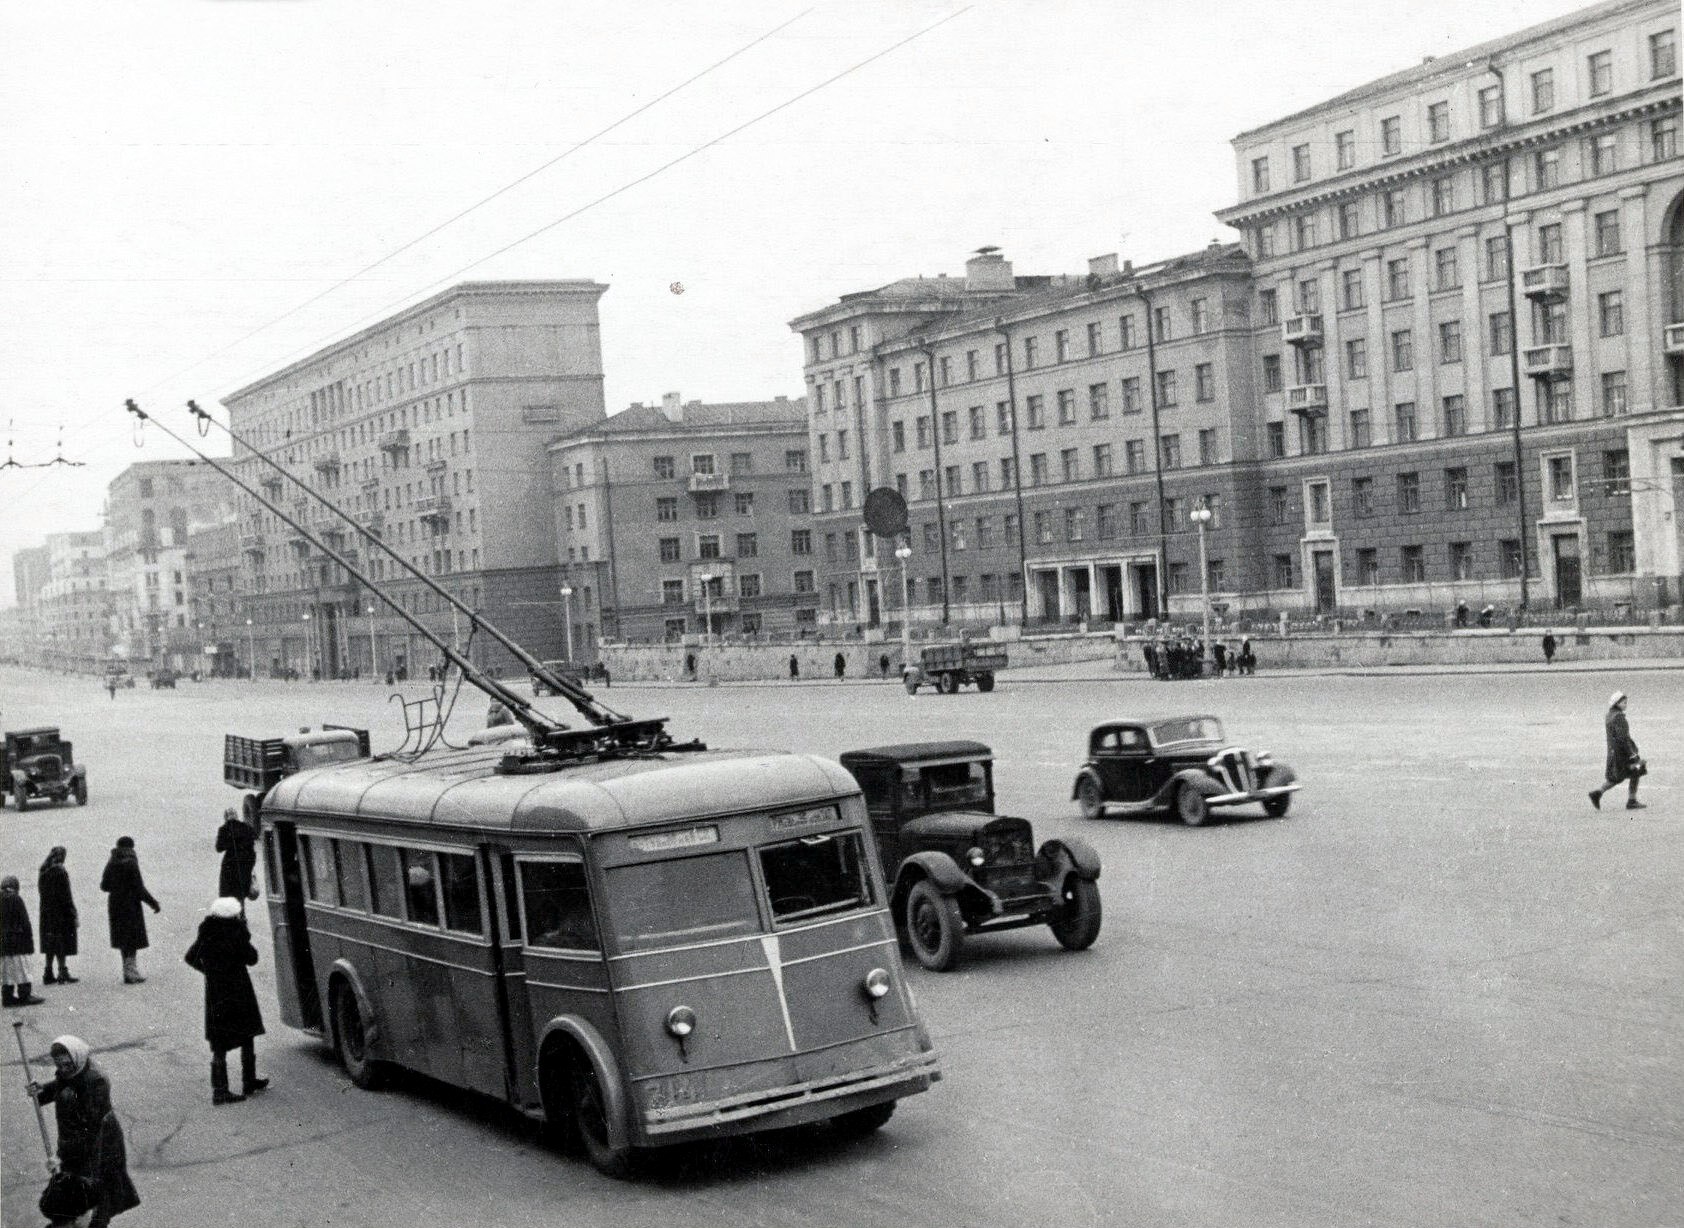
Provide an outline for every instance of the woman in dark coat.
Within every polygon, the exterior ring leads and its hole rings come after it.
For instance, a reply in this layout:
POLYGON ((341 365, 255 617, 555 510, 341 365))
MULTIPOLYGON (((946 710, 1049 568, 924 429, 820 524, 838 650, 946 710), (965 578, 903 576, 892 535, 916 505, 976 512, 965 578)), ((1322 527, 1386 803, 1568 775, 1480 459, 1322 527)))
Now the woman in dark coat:
POLYGON ((1623 781, 1629 781, 1627 809, 1647 808, 1636 799, 1642 771, 1639 748, 1631 736, 1625 711, 1627 700, 1625 693, 1616 691, 1611 697, 1605 720, 1606 753, 1605 766, 1605 783, 1599 788, 1590 791, 1589 796, 1594 808, 1600 809, 1601 796, 1616 788, 1623 781))
POLYGON ((136 984, 145 981, 138 968, 137 952, 149 945, 145 921, 140 907, 144 902, 156 913, 162 908, 145 886, 132 837, 124 836, 118 839, 102 875, 101 889, 108 893, 108 915, 111 947, 120 951, 123 959, 125 984, 136 984))
POLYGON ((41 949, 45 959, 44 984, 75 983, 80 979, 71 975, 67 966, 67 957, 78 954, 77 935, 79 918, 73 897, 70 879, 65 865, 66 851, 65 846, 55 846, 49 853, 38 874, 41 949), (54 965, 56 958, 58 970, 55 978, 54 965))
POLYGON ((216 835, 215 849, 223 854, 219 877, 218 896, 244 900, 249 898, 255 864, 255 835, 250 824, 244 821, 237 810, 229 808, 224 811, 224 821, 216 835))
MULTIPOLYGON (((114 1216, 140 1205, 140 1198, 126 1168, 126 1147, 122 1128, 111 1106, 109 1082, 92 1060, 90 1046, 78 1037, 65 1035, 54 1040, 50 1050, 57 1071, 54 1080, 44 1086, 31 1081, 28 1088, 39 1104, 54 1103, 57 1123, 59 1157, 63 1170, 91 1181, 98 1193, 89 1228, 104 1228, 114 1216)), ((54 1219, 55 1224, 74 1221, 54 1219)))
POLYGON ((185 961, 205 977, 205 1035, 212 1051, 211 1079, 214 1105, 238 1102, 267 1086, 269 1081, 256 1075, 254 1038, 266 1032, 248 970, 259 958, 243 918, 239 900, 227 897, 216 900, 199 928, 197 938, 185 955, 185 961), (242 1072, 242 1094, 234 1094, 228 1086, 227 1051, 234 1048, 241 1050, 242 1072))
POLYGON ((18 879, 12 875, 0 880, 0 968, 3 972, 3 1003, 5 1007, 38 1005, 45 1001, 32 992, 31 958, 35 952, 35 937, 28 911, 20 893, 18 879))

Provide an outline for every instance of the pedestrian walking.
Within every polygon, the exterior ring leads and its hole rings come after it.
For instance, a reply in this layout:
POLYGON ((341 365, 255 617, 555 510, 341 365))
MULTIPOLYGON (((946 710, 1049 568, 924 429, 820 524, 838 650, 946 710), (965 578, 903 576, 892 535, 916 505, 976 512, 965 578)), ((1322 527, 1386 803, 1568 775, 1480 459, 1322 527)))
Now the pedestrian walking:
POLYGON ((1256 668, 1256 659, 1250 638, 1246 637, 1242 639, 1239 659, 1240 673, 1254 676, 1256 668))
POLYGON ((844 678, 846 669, 846 659, 843 653, 839 651, 834 655, 833 665, 834 675, 837 680, 841 680, 844 678))
POLYGON ((45 1000, 33 993, 32 957, 35 953, 35 937, 27 907, 21 896, 19 880, 13 875, 0 879, 0 976, 3 1005, 8 1008, 42 1004, 45 1000))
POLYGON ((67 957, 78 954, 77 936, 79 916, 74 902, 70 879, 65 865, 66 851, 65 846, 54 846, 38 872, 38 894, 40 914, 40 938, 45 967, 43 978, 45 984, 73 984, 80 980, 69 973, 67 957), (56 977, 54 969, 55 959, 57 963, 56 977))
POLYGON ((685 659, 685 673, 687 677, 694 678, 697 671, 697 659, 694 653, 687 653, 685 659))
POLYGON ((1142 654, 1149 676, 1154 678, 1158 677, 1158 653, 1155 644, 1147 640, 1141 647, 1142 654))
POLYGON ((1227 646, 1219 641, 1212 645, 1212 652, 1214 657, 1216 677, 1221 678, 1227 669, 1227 646))
POLYGON ((799 663, 797 655, 792 653, 788 660, 788 671, 790 680, 799 680, 799 663))
MULTIPOLYGON (((65 1035, 54 1039, 50 1050, 56 1073, 52 1081, 44 1085, 32 1080, 26 1086, 37 1104, 54 1104, 58 1135, 57 1150, 61 1172, 79 1180, 94 1211, 87 1228, 105 1228, 114 1216, 139 1206, 141 1200, 126 1167, 126 1144, 120 1123, 112 1107, 109 1081, 93 1060, 89 1044, 77 1036, 65 1035)), ((72 1214, 50 1210, 43 1199, 43 1213, 49 1214, 54 1225, 67 1225, 77 1221, 89 1207, 85 1205, 72 1214)))
POLYGON ((879 661, 880 673, 885 680, 889 675, 890 664, 891 664, 889 655, 885 652, 880 654, 879 661))
POLYGON ((145 886, 133 837, 123 836, 117 840, 102 874, 101 889, 108 893, 108 918, 111 948, 121 951, 125 984, 137 984, 145 981, 139 970, 137 952, 149 945, 142 904, 149 905, 156 915, 162 908, 145 886))
POLYGON ((1546 665, 1552 664, 1556 651, 1557 641, 1553 634, 1553 630, 1546 630, 1541 642, 1542 649, 1546 665))
POLYGON ((1628 797, 1626 808, 1630 810, 1646 808, 1637 798, 1639 783, 1647 768, 1630 733, 1626 713, 1627 697, 1624 692, 1617 691, 1611 696, 1605 718, 1606 757, 1605 762, 1605 784, 1590 791, 1589 798, 1594 808, 1599 809, 1603 795, 1614 789, 1623 781, 1628 782, 1628 797))
POLYGON ((218 895, 243 901, 256 898, 253 881, 256 857, 256 834, 237 809, 229 807, 224 811, 222 824, 216 834, 215 849, 222 854, 219 877, 218 895))
POLYGON ((213 1106, 238 1102, 268 1087, 269 1079, 257 1077, 254 1039, 266 1032, 248 970, 258 962, 258 955, 243 917, 240 899, 225 897, 215 900, 200 925, 196 939, 184 956, 185 962, 205 977, 205 1036, 212 1050, 211 1077, 213 1106), (227 1051, 238 1048, 241 1054, 242 1088, 240 1094, 230 1090, 227 1062, 227 1051))
POLYGON ((116 693, 117 687, 115 678, 108 676, 106 684, 110 699, 114 701, 116 693))

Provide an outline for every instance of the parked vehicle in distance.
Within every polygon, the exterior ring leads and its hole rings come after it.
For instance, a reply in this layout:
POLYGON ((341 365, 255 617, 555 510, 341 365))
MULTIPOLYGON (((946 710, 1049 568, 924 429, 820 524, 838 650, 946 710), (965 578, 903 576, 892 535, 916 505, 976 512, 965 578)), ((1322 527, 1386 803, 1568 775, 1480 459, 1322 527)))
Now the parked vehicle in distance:
POLYGON ((179 675, 173 670, 167 667, 161 667, 150 674, 149 681, 152 689, 159 689, 164 688, 175 689, 179 675))
MULTIPOLYGON (((600 662, 585 663, 562 660, 542 661, 543 666, 553 674, 580 685, 595 681, 607 682, 609 677, 606 666, 600 662)), ((534 674, 531 679, 534 696, 554 695, 559 693, 534 674)))
POLYGON ((885 746, 846 752, 839 757, 863 790, 885 879, 892 884, 891 905, 896 923, 920 965, 945 972, 957 963, 967 936, 1046 923, 1065 949, 1082 951, 1096 941, 1102 922, 1099 855, 1087 842, 1073 838, 1048 840, 1036 849, 1030 821, 995 814, 992 749, 976 741, 942 741, 885 746))
POLYGON ((132 689, 135 685, 135 680, 126 661, 112 661, 107 663, 102 683, 103 687, 128 688, 132 689))
POLYGON ((59 802, 73 797, 77 805, 86 805, 88 793, 86 766, 74 762, 72 744, 62 738, 58 727, 37 727, 5 732, 0 751, 0 805, 9 793, 16 811, 23 813, 35 802, 59 802))
POLYGON ((1097 819, 1109 812, 1132 814, 1172 812, 1187 826, 1202 825, 1212 809, 1259 803, 1269 817, 1284 817, 1299 786, 1293 769, 1265 752, 1255 753, 1227 742, 1220 719, 1209 714, 1109 721, 1093 728, 1088 739, 1088 759, 1076 776, 1072 794, 1085 818, 1097 819))
POLYGON ((350 762, 371 757, 369 730, 325 724, 318 731, 303 727, 297 734, 270 738, 254 738, 231 734, 225 735, 224 782, 247 792, 242 811, 247 821, 256 824, 262 796, 283 779, 305 769, 336 763, 350 762))
POLYGON ((960 643, 948 645, 932 645, 921 648, 919 662, 916 666, 909 663, 903 668, 903 681, 908 694, 915 694, 922 684, 932 684, 942 694, 954 694, 961 686, 974 683, 980 692, 989 692, 995 687, 995 673, 1006 668, 1008 661, 1005 649, 991 644, 960 643))

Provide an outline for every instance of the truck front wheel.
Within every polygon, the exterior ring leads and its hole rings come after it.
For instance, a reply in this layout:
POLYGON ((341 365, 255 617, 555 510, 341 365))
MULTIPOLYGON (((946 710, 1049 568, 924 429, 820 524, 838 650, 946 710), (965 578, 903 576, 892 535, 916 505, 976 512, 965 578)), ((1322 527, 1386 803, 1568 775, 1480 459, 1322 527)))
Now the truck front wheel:
POLYGON ((979 691, 984 693, 993 691, 995 684, 994 674, 988 673, 977 676, 976 684, 979 691))
POLYGON ((928 879, 917 882, 910 890, 905 909, 905 930, 912 952, 924 968, 937 972, 950 970, 958 961, 963 946, 964 924, 956 901, 942 894, 928 879))
POLYGON ((955 673, 945 672, 938 676, 938 690, 943 694, 951 695, 959 689, 959 678, 955 673))

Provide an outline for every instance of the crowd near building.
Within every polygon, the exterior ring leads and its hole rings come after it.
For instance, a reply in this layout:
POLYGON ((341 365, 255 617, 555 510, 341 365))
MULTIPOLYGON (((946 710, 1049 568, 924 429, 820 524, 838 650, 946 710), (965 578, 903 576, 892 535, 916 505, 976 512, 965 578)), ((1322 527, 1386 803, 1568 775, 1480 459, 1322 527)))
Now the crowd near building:
POLYGON ((803 345, 804 398, 713 404, 678 398, 606 415, 596 303, 606 287, 589 281, 463 283, 230 395, 234 470, 279 513, 191 461, 136 464, 112 484, 103 531, 64 533, 16 556, 12 639, 64 666, 123 655, 282 675, 415 672, 438 654, 300 530, 306 529, 427 626, 493 668, 511 664, 408 569, 446 588, 545 657, 590 658, 599 641, 850 633, 906 619, 929 626, 1139 620, 1191 614, 1207 599, 1223 614, 1361 616, 1470 606, 1657 609, 1684 603, 1684 201, 1676 6, 1661 0, 1615 0, 1410 68, 1234 138, 1239 200, 1216 213, 1239 240, 1151 262, 1101 255, 1077 273, 1021 274, 997 248, 978 249, 958 276, 911 276, 840 298, 791 322, 803 345), (886 487, 906 504, 906 535, 881 538, 864 527, 866 496, 886 487), (310 499, 302 480, 403 557, 402 566, 310 499))

